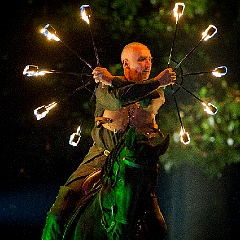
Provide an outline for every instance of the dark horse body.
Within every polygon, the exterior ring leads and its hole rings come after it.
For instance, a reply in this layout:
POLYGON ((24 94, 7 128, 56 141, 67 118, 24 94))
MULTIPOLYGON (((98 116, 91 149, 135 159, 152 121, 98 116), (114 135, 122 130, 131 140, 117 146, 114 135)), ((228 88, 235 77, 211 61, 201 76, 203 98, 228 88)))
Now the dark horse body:
MULTIPOLYGON (((162 144, 154 146, 142 136, 136 136, 134 127, 128 131, 122 140, 110 154, 107 159, 104 167, 101 172, 100 180, 92 189, 89 193, 80 200, 78 206, 73 213, 66 225, 63 239, 67 240, 71 239, 78 240, 115 240, 122 239, 126 240, 145 239, 162 239, 153 237, 151 227, 155 223, 147 223, 148 219, 147 215, 149 206, 149 202, 154 192, 154 186, 156 186, 158 175, 158 166, 159 156, 165 152, 169 143, 169 135, 162 144)), ((163 222, 156 226, 163 229, 157 229, 157 232, 165 232, 164 219, 162 218, 163 222)))

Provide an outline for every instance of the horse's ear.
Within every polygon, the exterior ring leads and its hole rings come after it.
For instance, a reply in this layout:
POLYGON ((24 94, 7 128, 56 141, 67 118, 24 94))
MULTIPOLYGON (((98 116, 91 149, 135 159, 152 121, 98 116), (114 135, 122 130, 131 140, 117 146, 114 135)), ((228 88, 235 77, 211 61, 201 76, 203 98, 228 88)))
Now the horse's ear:
POLYGON ((168 148, 169 146, 170 140, 170 136, 168 133, 167 135, 163 142, 155 146, 155 147, 157 151, 159 156, 164 154, 168 148))

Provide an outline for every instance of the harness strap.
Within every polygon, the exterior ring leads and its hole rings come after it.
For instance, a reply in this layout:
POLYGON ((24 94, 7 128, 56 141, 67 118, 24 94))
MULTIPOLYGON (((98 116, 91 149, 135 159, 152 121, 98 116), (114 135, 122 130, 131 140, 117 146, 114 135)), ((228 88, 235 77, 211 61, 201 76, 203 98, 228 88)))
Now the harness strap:
POLYGON ((105 117, 96 117, 95 120, 95 122, 101 122, 102 124, 111 123, 112 123, 113 120, 111 118, 105 117))

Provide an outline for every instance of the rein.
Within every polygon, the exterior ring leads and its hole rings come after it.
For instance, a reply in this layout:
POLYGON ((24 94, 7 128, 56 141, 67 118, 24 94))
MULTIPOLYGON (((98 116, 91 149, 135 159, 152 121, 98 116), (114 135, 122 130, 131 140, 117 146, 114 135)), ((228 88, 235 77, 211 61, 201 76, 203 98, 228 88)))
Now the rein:
POLYGON ((100 189, 99 196, 99 204, 102 214, 101 223, 104 227, 104 228, 107 232, 108 233, 112 231, 116 224, 116 222, 119 222, 123 224, 128 224, 128 221, 119 219, 115 219, 114 204, 111 208, 111 213, 110 213, 112 220, 111 224, 108 226, 105 215, 104 216, 104 212, 106 212, 106 211, 103 206, 102 203, 102 192, 100 189))
MULTIPOLYGON (((125 156, 123 159, 123 162, 129 166, 132 166, 130 167, 146 170, 154 170, 154 167, 142 164, 135 163, 131 161, 129 161, 125 156)), ((159 168, 159 164, 156 164, 156 168, 159 168)))

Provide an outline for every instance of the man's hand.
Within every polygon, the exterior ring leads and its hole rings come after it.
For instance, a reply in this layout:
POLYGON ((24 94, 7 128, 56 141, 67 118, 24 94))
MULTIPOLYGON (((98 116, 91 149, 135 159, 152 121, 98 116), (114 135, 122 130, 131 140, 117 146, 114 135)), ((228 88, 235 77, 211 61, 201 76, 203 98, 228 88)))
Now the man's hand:
POLYGON ((102 82, 103 85, 111 85, 112 83, 112 81, 114 77, 106 68, 96 67, 93 71, 92 73, 96 83, 101 82, 102 82))
POLYGON ((172 84, 174 84, 174 82, 176 79, 176 74, 173 70, 172 72, 172 68, 168 68, 164 70, 159 74, 159 75, 154 78, 157 82, 158 80, 160 84, 160 86, 166 86, 172 84))

